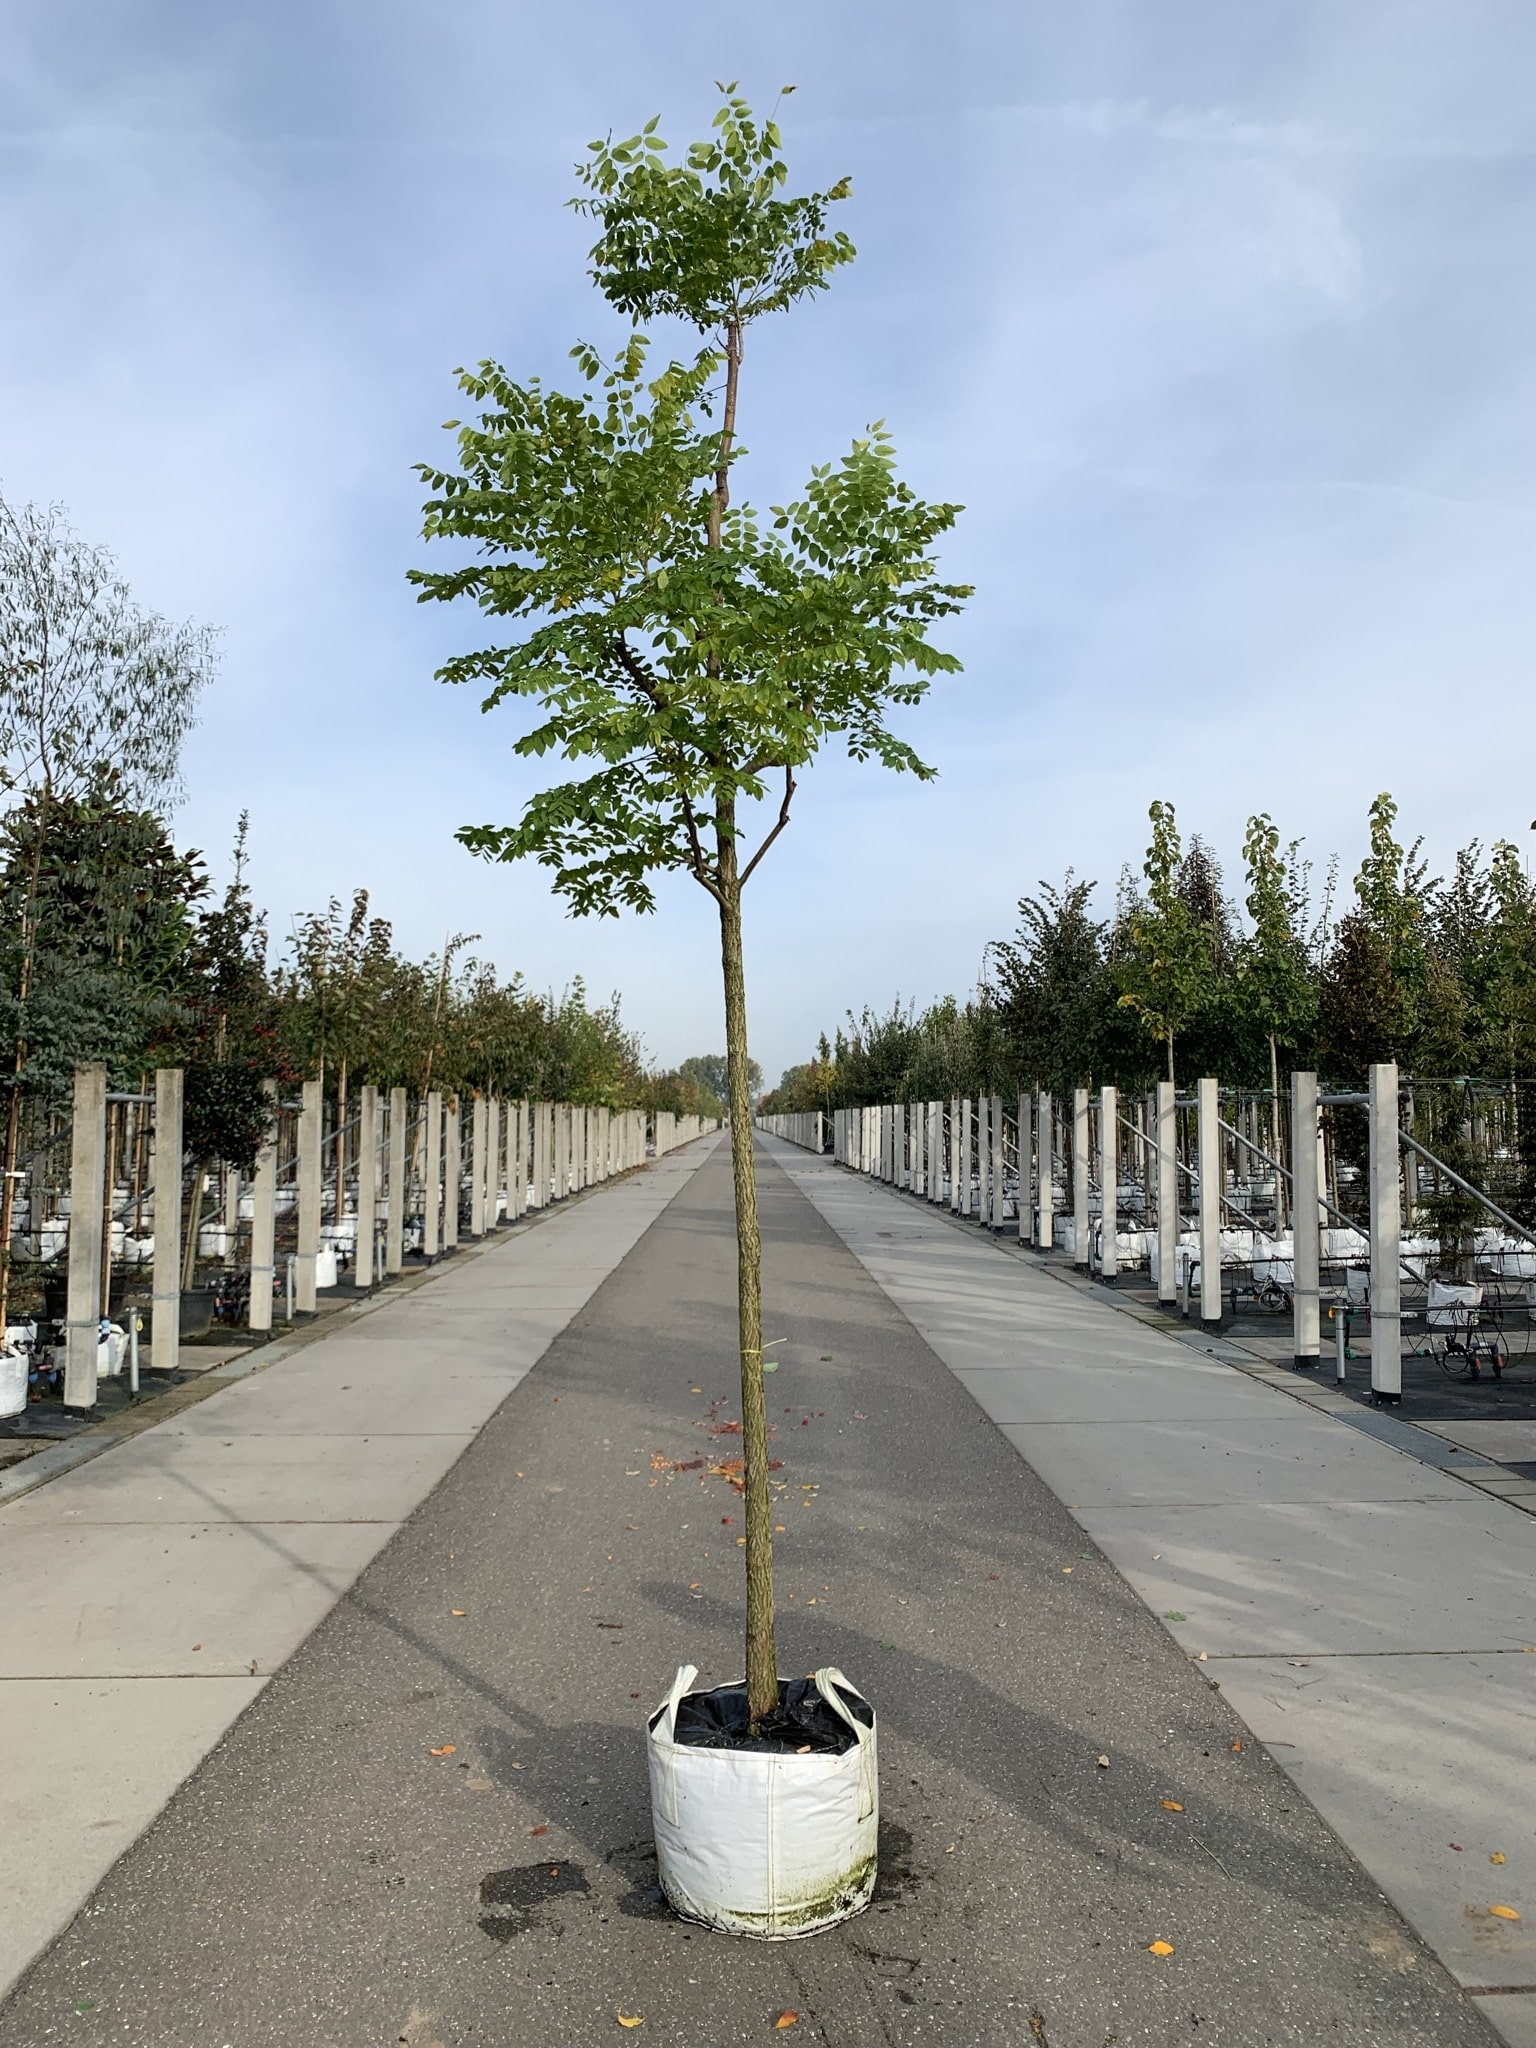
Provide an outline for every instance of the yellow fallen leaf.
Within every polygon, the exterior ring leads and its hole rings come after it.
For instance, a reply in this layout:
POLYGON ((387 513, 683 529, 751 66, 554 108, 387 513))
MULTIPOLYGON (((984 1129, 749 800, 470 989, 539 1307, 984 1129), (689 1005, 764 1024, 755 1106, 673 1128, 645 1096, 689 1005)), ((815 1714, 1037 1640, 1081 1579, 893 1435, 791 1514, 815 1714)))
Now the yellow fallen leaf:
POLYGON ((1490 1914, 1503 1920, 1518 1923, 1521 1919, 1521 1914, 1514 1908, 1504 1904, 1494 1904, 1489 1907, 1490 1914))
POLYGON ((429 1753, 435 1757, 449 1756, 456 1753, 456 1745, 448 1744, 443 1746, 431 1749, 429 1753))
POLYGON ((779 2015, 775 2022, 775 2030, 781 2030, 798 2024, 799 2018, 798 2013, 791 2010, 786 2010, 779 2015))
POLYGON ((1179 1813, 1185 1810, 1182 1804, 1171 1799, 1165 1798, 1160 1802, 1163 1809, 1172 1812, 1179 1813))
POLYGON ((1506 1855, 1502 1852, 1492 1852, 1489 1859, 1491 1864, 1498 1865, 1504 1865, 1506 1861, 1506 1855))
POLYGON ((643 2016, 630 2016, 620 2012, 615 2015, 620 2026, 627 2029, 635 2028, 644 2025, 643 2016))
POLYGON ((467 1610, 460 1610, 450 1610, 451 1615, 456 1618, 464 1618, 467 1614, 467 1610))
POLYGON ((1160 1957, 1168 1956, 1174 1953, 1173 1945, 1164 1940, 1159 1939, 1148 1945, 1148 1953, 1160 1957))

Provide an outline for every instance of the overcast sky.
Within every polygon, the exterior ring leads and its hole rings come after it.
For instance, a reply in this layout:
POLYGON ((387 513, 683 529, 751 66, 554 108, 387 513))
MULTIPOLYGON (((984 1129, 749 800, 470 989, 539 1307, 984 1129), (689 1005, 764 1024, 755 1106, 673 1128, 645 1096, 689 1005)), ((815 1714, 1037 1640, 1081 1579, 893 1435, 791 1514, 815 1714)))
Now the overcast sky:
POLYGON ((280 936, 294 913, 364 884, 413 952, 469 930, 506 972, 618 991, 654 1057, 667 1063, 723 1042, 711 905, 679 880, 653 920, 570 923, 536 870, 488 869, 453 844, 457 824, 512 819, 535 782, 510 752, 515 726, 431 680, 439 661, 477 638, 477 616, 415 606, 403 572, 422 559, 415 460, 442 455, 456 365, 494 354, 516 374, 571 379, 570 343, 615 332, 583 269, 590 229, 562 207, 585 142, 658 114, 676 144, 706 129, 720 78, 763 100, 792 82, 786 144, 797 183, 854 179, 841 219, 861 253, 824 299, 755 335, 744 381, 745 496, 768 503, 882 417, 918 490, 965 503, 944 566, 977 592, 949 640, 966 664, 904 728, 941 773, 929 787, 828 763, 806 779, 798 821, 752 883, 749 961, 755 1050, 771 1077, 852 1006, 967 989, 1022 893, 1070 866, 1105 885, 1144 851, 1148 802, 1165 796, 1237 872, 1244 818, 1257 809, 1353 872, 1370 797, 1389 788, 1437 861, 1473 836, 1532 844, 1536 497, 1532 487, 1536 8, 1471 0, 1049 0, 779 0, 772 8, 462 0, 11 0, 4 56, 0 477, 11 497, 62 500, 86 537, 110 543, 144 604, 223 627, 223 668, 188 753, 179 833, 224 865, 238 811, 251 810, 254 883, 280 936))

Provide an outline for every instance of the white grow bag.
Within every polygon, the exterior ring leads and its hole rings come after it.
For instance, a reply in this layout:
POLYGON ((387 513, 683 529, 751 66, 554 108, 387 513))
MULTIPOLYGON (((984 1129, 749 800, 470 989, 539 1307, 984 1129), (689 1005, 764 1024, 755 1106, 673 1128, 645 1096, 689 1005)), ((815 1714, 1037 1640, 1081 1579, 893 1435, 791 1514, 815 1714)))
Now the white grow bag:
POLYGON ((768 1940, 805 1937, 837 1923, 868 1905, 876 1880, 878 1801, 876 1734, 849 1711, 842 1695, 864 1700, 838 1669, 827 1667, 814 1674, 818 1692, 855 1733, 855 1743, 841 1755, 756 1752, 682 1745, 673 1738, 678 1707, 696 1676, 696 1667, 684 1666, 649 1724, 648 1745, 654 1831, 662 1890, 679 1915, 726 1931, 768 1940))

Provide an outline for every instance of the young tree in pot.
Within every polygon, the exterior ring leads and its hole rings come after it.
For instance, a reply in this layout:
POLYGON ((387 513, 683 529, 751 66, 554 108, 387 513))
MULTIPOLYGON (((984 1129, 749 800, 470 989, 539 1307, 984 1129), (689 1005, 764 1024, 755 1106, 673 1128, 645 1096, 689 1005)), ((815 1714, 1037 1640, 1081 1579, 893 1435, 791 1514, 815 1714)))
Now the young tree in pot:
POLYGON ((586 194, 572 203, 598 224, 591 277, 632 328, 610 361, 585 342, 571 351, 589 388, 567 397, 485 361, 458 380, 480 417, 458 428, 458 468, 427 467, 426 537, 469 543, 474 559, 452 570, 411 572, 424 600, 472 597, 489 619, 522 622, 519 638, 450 660, 439 678, 487 686, 486 711, 515 696, 535 699, 543 714, 515 751, 595 764, 590 773, 535 795, 517 825, 465 827, 459 839, 492 860, 538 859, 577 915, 652 910, 657 875, 682 870, 716 901, 720 928, 737 1237, 746 1535, 748 1708, 755 1727, 779 1706, 773 1611, 772 1538, 742 923, 743 890, 789 821, 798 775, 834 737, 855 757, 928 778, 932 772, 888 726, 890 709, 919 702, 934 675, 960 666, 927 638, 933 622, 957 611, 969 589, 940 581, 932 551, 960 508, 923 502, 896 476, 891 442, 879 423, 765 522, 732 499, 747 337, 756 322, 821 291, 855 251, 826 219, 849 185, 789 198, 779 130, 727 87, 710 136, 670 166, 654 120, 630 140, 595 142, 577 172, 586 194), (695 354, 651 372, 645 323, 678 320, 703 338, 695 354), (777 803, 765 832, 749 850, 746 814, 764 798, 777 803))

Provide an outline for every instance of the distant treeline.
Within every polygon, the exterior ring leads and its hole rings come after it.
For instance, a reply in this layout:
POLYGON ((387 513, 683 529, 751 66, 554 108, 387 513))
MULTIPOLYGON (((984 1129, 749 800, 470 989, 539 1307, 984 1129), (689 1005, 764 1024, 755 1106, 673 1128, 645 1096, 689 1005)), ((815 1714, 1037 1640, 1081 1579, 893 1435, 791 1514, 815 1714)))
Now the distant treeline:
POLYGON ((1431 875, 1418 847, 1398 843, 1394 800, 1383 794, 1370 807, 1370 849, 1340 913, 1335 861, 1316 897, 1310 865, 1263 814, 1248 821, 1241 906, 1233 899, 1212 848, 1198 836, 1184 847, 1171 804, 1151 806, 1152 839, 1140 874, 1125 870, 1109 917, 1094 914, 1094 884, 1071 875, 1020 900, 1017 933, 988 947, 983 983, 967 1001, 950 996, 921 1011, 898 999, 886 1015, 866 1007, 818 1045, 816 1057, 788 1071, 762 1107, 785 1111, 933 1099, 1030 1087, 1057 1092, 1108 1082, 1139 1093, 1159 1078, 1216 1075, 1226 1084, 1269 1090, 1300 1065, 1341 1086, 1359 1086, 1371 1061, 1395 1060, 1412 1075, 1503 1082, 1536 1076, 1536 896, 1514 845, 1467 846, 1444 878, 1431 875))

